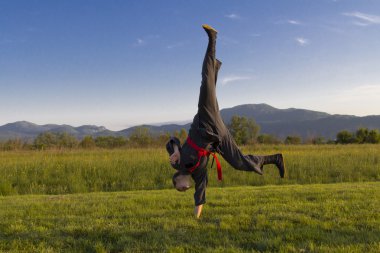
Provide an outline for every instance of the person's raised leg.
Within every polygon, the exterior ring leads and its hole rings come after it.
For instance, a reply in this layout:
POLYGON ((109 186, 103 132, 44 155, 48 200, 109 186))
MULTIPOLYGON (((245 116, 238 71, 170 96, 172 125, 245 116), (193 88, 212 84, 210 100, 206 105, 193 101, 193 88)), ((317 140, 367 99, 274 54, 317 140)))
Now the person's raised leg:
POLYGON ((209 25, 203 25, 203 29, 204 29, 208 36, 208 44, 202 67, 202 81, 200 91, 198 106, 198 111, 203 118, 207 121, 214 118, 215 114, 219 113, 219 110, 216 97, 216 86, 217 74, 219 69, 221 65, 220 61, 216 59, 215 53, 216 49, 216 45, 217 31, 209 25))

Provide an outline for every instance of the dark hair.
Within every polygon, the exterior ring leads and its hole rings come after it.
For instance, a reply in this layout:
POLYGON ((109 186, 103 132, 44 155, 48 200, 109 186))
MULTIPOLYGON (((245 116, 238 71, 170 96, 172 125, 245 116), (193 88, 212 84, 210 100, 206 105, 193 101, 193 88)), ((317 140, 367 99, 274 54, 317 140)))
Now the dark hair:
POLYGON ((176 187, 176 183, 175 179, 180 175, 181 175, 180 171, 178 171, 173 175, 172 180, 173 186, 176 187))
POLYGON ((181 175, 190 175, 190 173, 185 171, 181 171, 179 170, 175 173, 174 174, 172 178, 172 182, 174 187, 176 187, 176 178, 181 175))

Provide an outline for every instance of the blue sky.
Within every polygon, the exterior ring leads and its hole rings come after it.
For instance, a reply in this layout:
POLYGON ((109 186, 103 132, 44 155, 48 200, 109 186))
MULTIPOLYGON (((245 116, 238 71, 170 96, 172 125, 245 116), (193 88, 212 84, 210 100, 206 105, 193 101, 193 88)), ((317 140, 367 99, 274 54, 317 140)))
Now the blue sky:
POLYGON ((52 123, 78 125, 89 124, 102 125, 113 130, 123 129, 136 124, 180 121, 191 120, 196 111, 199 88, 201 77, 200 72, 207 41, 207 37, 200 26, 204 23, 212 24, 218 31, 217 57, 224 63, 219 75, 217 92, 220 109, 248 103, 266 103, 278 108, 302 108, 323 111, 334 114, 348 114, 361 115, 380 114, 380 1, 372 0, 298 0, 194 1, 169 0, 161 1, 149 0, 130 1, 68 0, 64 1, 24 0, 0 0, 0 125, 24 119, 39 124, 52 123))

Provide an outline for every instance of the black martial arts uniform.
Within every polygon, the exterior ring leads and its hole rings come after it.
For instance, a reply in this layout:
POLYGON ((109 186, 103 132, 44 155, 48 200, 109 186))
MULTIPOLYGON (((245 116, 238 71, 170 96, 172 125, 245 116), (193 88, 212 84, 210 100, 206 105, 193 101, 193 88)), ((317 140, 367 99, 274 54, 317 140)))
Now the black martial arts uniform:
MULTIPOLYGON (((216 33, 214 34, 206 30, 209 36, 209 41, 202 68, 202 81, 200 91, 198 106, 198 111, 194 118, 189 131, 188 136, 197 146, 203 149, 220 153, 225 160, 234 168, 238 170, 253 171, 261 175, 262 173, 262 166, 268 162, 269 164, 269 159, 264 159, 269 156, 243 155, 236 144, 224 123, 220 114, 216 94, 216 84, 218 72, 221 66, 221 62, 215 58, 216 33)), ((208 156, 201 157, 199 161, 198 152, 186 142, 185 142, 181 148, 180 141, 173 136, 166 145, 167 150, 170 155, 174 152, 173 144, 178 145, 180 152, 180 164, 171 165, 176 169, 184 173, 188 172, 192 168, 200 161, 199 166, 190 174, 195 182, 195 191, 194 198, 196 206, 206 203, 205 192, 208 180, 207 175, 207 165, 209 158, 208 156)))

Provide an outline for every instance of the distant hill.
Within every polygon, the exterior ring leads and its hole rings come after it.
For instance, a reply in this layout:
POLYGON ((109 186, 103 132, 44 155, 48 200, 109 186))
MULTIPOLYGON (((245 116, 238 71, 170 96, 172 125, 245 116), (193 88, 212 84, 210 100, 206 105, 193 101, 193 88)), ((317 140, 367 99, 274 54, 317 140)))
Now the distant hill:
POLYGON ((231 118, 235 115, 244 116, 248 118, 254 118, 256 122, 265 123, 285 122, 292 121, 296 121, 315 120, 332 116, 326 113, 302 109, 288 108, 290 109, 278 109, 266 104, 244 104, 246 105, 241 105, 230 108, 222 109, 221 114, 225 122, 229 122, 231 118))
POLYGON ((297 121, 292 121, 271 123, 265 122, 259 123, 261 126, 263 132, 276 135, 282 138, 286 137, 288 135, 298 135, 304 138, 321 136, 330 139, 335 139, 337 133, 343 130, 354 131, 361 127, 365 127, 371 129, 380 129, 380 116, 372 116, 360 117, 352 116, 336 115, 332 115, 328 117, 315 120, 297 121))
POLYGON ((380 115, 367 116, 361 117, 350 115, 333 115, 323 112, 301 109, 292 108, 286 109, 278 109, 266 104, 247 104, 221 110, 221 115, 225 122, 229 122, 232 116, 235 115, 244 116, 250 118, 254 118, 257 123, 261 126, 261 133, 266 133, 275 135, 281 138, 283 138, 289 135, 298 135, 304 138, 317 136, 321 136, 326 138, 333 139, 336 137, 337 132, 344 130, 354 131, 360 127, 366 127, 372 129, 380 129, 380 115))
MULTIPOLYGON (((286 109, 278 109, 266 104, 246 104, 220 110, 224 122, 228 123, 234 115, 244 116, 248 118, 253 118, 261 127, 260 133, 272 134, 284 139, 287 135, 298 135, 304 138, 321 136, 330 139, 334 139, 339 131, 344 130, 354 131, 361 127, 366 127, 372 129, 380 129, 380 115, 360 117, 351 115, 333 115, 323 112, 301 109, 292 108, 286 109)), ((184 125, 163 125, 159 127, 149 126, 145 126, 150 128, 152 133, 160 133, 178 131, 182 128, 189 129, 190 124, 184 125)), ((122 130, 129 131, 132 129, 122 130)))
POLYGON ((138 127, 145 127, 149 128, 151 133, 155 135, 161 134, 169 132, 169 133, 173 133, 175 131, 179 131, 183 128, 187 130, 190 128, 191 123, 189 123, 184 125, 174 124, 169 124, 160 126, 144 125, 136 126, 122 130, 117 132, 118 134, 124 136, 128 136, 138 127))
MULTIPOLYGON (((344 130, 354 131, 360 127, 366 127, 372 129, 380 129, 380 115, 367 116, 361 117, 350 115, 333 115, 323 112, 301 109, 292 108, 286 109, 278 109, 266 104, 246 104, 220 110, 224 121, 228 123, 233 115, 243 116, 254 119, 261 127, 261 133, 266 133, 275 135, 281 138, 291 135, 298 135, 304 138, 311 137, 320 136, 331 139, 335 138, 337 132, 344 130)), ((78 138, 82 138, 87 135, 98 136, 107 136, 107 135, 128 137, 138 126, 133 127, 118 131, 112 131, 100 126, 86 125, 78 127, 74 127, 67 125, 57 125, 53 124, 43 125, 39 125, 24 121, 20 121, 0 126, 0 139, 20 138, 25 139, 33 139, 39 134, 46 131, 57 132, 66 132, 75 136, 78 138)), ((168 132, 178 131, 182 128, 189 129, 190 123, 182 125, 180 124, 165 124, 160 126, 146 125, 141 125, 150 129, 151 133, 155 135, 168 132)))
POLYGON ((0 139, 4 140, 5 139, 17 138, 26 139, 33 139, 39 134, 48 131, 57 133, 58 132, 65 132, 73 135, 78 138, 82 138, 87 135, 99 136, 106 135, 115 135, 115 132, 109 130, 102 126, 85 125, 78 127, 73 127, 69 125, 57 125, 55 124, 39 125, 25 121, 19 121, 17 122, 11 123, 1 126, 0 127, 0 139))

